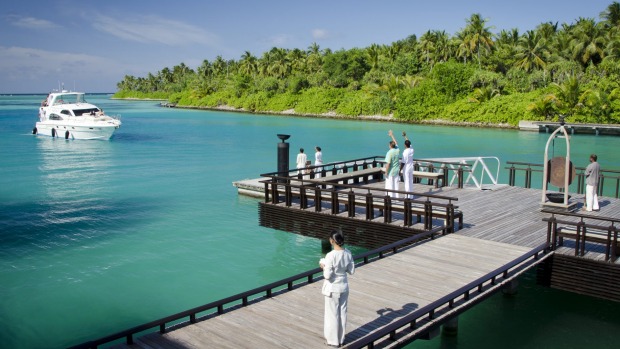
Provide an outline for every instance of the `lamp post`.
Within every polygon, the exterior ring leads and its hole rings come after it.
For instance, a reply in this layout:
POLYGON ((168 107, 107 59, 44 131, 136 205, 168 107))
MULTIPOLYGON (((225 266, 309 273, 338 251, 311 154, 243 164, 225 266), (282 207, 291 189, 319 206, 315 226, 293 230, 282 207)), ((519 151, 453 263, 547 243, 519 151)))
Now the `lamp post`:
POLYGON ((278 176, 288 176, 289 164, 289 143, 285 142, 286 140, 290 138, 290 135, 282 134, 277 134, 278 138, 283 142, 278 143, 277 148, 277 166, 278 176))

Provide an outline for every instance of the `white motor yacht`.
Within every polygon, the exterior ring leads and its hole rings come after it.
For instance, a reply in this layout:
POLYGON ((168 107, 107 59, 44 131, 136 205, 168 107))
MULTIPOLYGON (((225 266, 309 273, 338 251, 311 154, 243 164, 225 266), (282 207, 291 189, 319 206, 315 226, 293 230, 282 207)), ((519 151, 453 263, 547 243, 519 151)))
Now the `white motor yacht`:
POLYGON ((42 135, 67 139, 95 139, 108 140, 121 125, 120 116, 110 116, 105 114, 103 110, 85 100, 85 94, 81 92, 72 92, 64 90, 62 92, 51 92, 42 103, 39 112, 39 122, 37 122, 33 130, 33 134, 42 135))

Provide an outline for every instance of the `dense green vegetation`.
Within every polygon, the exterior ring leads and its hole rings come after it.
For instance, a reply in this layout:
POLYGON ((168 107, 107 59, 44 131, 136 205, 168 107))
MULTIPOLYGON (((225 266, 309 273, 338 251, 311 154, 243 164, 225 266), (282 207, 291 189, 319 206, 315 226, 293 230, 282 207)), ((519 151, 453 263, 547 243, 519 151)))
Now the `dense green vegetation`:
POLYGON ((247 51, 237 60, 225 60, 219 55, 213 62, 205 60, 195 71, 183 63, 144 77, 125 76, 117 85, 116 98, 151 98, 166 99, 181 106, 210 107, 228 106, 255 112, 278 112, 294 110, 297 114, 315 114, 334 113, 341 116, 380 115, 393 115, 396 119, 409 122, 443 121, 514 125, 520 120, 552 120, 562 113, 571 122, 620 123, 620 3, 614 2, 600 13, 600 21, 590 18, 579 18, 572 24, 546 22, 521 34, 518 29, 503 30, 496 34, 480 14, 472 14, 461 31, 451 36, 444 31, 430 30, 418 38, 414 35, 388 45, 374 44, 366 48, 332 51, 313 43, 307 50, 274 48, 258 57, 247 51))

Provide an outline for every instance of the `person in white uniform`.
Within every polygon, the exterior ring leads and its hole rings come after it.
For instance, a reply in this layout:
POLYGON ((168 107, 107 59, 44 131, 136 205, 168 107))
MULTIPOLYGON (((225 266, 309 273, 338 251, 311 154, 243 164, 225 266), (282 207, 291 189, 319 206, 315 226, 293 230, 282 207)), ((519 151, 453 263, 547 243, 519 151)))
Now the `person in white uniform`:
POLYGON ((586 180, 586 205, 585 210, 588 211, 599 210, 599 206, 597 192, 599 180, 600 172, 600 166, 597 161, 597 155, 591 154, 589 159, 590 163, 586 168, 585 172, 586 180))
POLYGON ((298 174, 304 174, 305 172, 306 164, 307 160, 307 156, 304 152, 304 148, 300 148, 300 151, 296 159, 296 165, 298 170, 298 174))
MULTIPOLYGON (((315 166, 319 166, 323 164, 322 154, 322 150, 321 147, 317 146, 315 148, 316 152, 315 153, 315 166)), ((314 169, 315 173, 315 178, 320 178, 322 169, 321 167, 317 167, 314 169)))
POLYGON ((347 318, 347 309, 349 290, 347 274, 354 274, 355 269, 354 262, 351 252, 343 247, 344 243, 344 237, 340 231, 332 231, 330 235, 329 241, 333 248, 325 257, 320 260, 319 265, 323 269, 324 281, 322 290, 325 300, 324 325, 324 334, 327 345, 337 347, 341 346, 344 342, 347 318))
MULTIPOLYGON (((400 168, 399 151, 398 146, 391 130, 389 130, 388 135, 393 139, 389 143, 389 149, 384 160, 385 164, 384 170, 386 179, 385 180, 385 189, 392 190, 399 190, 399 180, 400 168)), ((387 195, 394 198, 399 198, 398 193, 391 192, 387 192, 387 195)))
MULTIPOLYGON (((402 155, 402 159, 404 166, 403 173, 403 177, 404 181, 405 191, 409 192, 413 192, 413 179, 414 163, 413 159, 414 155, 414 149, 411 144, 411 141, 407 137, 406 132, 405 134, 404 130, 402 134, 405 139, 405 149, 402 155)), ((407 194, 406 197, 409 198, 413 198, 413 194, 407 194)))

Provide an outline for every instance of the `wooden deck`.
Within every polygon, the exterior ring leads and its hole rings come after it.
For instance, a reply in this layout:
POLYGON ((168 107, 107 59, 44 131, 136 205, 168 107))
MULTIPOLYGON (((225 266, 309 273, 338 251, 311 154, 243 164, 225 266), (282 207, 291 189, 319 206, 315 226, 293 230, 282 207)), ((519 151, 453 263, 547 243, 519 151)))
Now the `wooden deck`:
MULTIPOLYGON (((547 224, 541 220, 549 215, 540 212, 540 190, 506 186, 496 186, 489 190, 458 189, 450 187, 436 188, 427 185, 415 184, 414 191, 458 197, 459 209, 464 212, 465 226, 455 233, 418 243, 403 251, 360 267, 350 279, 351 288, 346 345, 357 347, 356 341, 373 334, 379 328, 392 324, 405 317, 471 283, 478 282, 481 277, 526 255, 546 241, 547 224)), ((116 348, 202 348, 206 347, 229 348, 325 348, 323 336, 323 298, 321 291, 321 280, 275 294, 272 298, 264 298, 219 315, 207 315, 193 324, 186 322, 167 329, 165 333, 151 333, 134 339, 134 345, 119 344, 116 348)), ((601 198, 601 212, 595 213, 611 217, 620 217, 620 200, 601 198)), ((385 338, 374 343, 376 348, 398 346, 400 342, 385 338)), ((602 254, 595 251, 587 253, 586 258, 600 263, 602 254)), ((558 249, 555 253, 570 255, 571 247, 568 240, 566 246, 558 249)), ((426 330, 441 323, 429 320, 420 330, 426 330)), ((458 311, 450 309, 443 316, 454 316, 458 311)), ((574 199, 582 203, 583 198, 578 195, 574 199)), ((489 285, 488 292, 498 291, 489 285)), ((414 329, 408 336, 416 336, 414 329)), ((382 186, 383 182, 369 185, 382 186)))
MULTIPOLYGON (((379 261, 360 267, 350 279, 350 301, 346 342, 351 342, 434 301, 529 252, 530 248, 520 247, 453 234, 417 246, 379 261)), ((133 346, 121 345, 117 348, 202 348, 207 347, 230 348, 325 348, 322 331, 323 321, 323 299, 320 281, 306 285, 297 289, 206 320, 174 330, 164 334, 154 333, 138 338, 133 346)))

